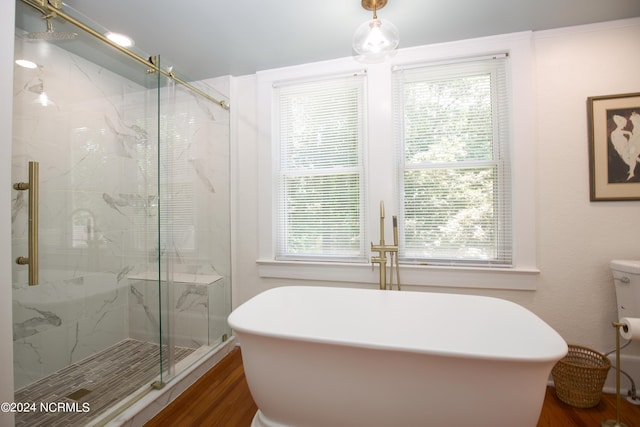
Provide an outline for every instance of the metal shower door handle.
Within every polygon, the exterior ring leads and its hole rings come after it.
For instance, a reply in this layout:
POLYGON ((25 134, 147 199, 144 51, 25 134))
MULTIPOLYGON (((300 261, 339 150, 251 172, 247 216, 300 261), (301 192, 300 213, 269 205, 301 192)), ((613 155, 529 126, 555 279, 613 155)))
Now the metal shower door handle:
POLYGON ((29 161, 29 182, 14 183, 13 188, 20 191, 29 190, 28 220, 28 257, 17 257, 16 263, 22 265, 28 264, 29 268, 28 277, 29 285, 38 285, 38 191, 39 169, 39 163, 34 161, 29 161))

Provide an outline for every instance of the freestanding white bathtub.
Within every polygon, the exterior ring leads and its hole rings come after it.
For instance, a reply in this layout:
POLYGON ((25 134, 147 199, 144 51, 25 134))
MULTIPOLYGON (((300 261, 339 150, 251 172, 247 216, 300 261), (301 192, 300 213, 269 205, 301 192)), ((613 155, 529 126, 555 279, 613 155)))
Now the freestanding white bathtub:
POLYGON ((261 293, 233 311, 227 320, 241 343, 246 377, 253 397, 259 409, 252 422, 253 427, 390 427, 491 426, 517 427, 537 426, 549 374, 554 364, 567 353, 567 344, 551 327, 525 308, 501 299, 475 296, 320 287, 280 287, 261 293))

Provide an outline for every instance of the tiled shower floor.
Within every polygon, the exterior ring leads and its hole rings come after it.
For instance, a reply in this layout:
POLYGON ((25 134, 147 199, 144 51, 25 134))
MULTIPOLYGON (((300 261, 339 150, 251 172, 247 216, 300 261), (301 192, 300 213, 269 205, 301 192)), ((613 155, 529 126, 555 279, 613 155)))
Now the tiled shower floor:
MULTIPOLYGON (((34 411, 15 413, 15 427, 58 426, 83 426, 115 403, 147 384, 151 384, 159 375, 159 345, 131 339, 127 339, 89 358, 71 365, 16 392, 14 402, 22 404, 29 403, 34 411), (41 411, 41 403, 51 408, 51 412, 41 411), (63 409, 57 410, 57 405, 61 403, 63 409), (88 407, 88 412, 82 411, 88 407), (49 406, 49 402, 56 405, 49 406)), ((194 349, 178 347, 175 353, 176 363, 188 356, 194 349)))

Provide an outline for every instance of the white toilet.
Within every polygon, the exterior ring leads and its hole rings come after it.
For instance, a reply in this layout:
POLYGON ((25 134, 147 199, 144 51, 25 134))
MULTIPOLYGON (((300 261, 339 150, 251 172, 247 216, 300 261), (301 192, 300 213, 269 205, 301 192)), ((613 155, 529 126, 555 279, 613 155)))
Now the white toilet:
POLYGON ((640 260, 613 260, 610 264, 615 284, 618 312, 618 320, 624 317, 640 317, 640 260))

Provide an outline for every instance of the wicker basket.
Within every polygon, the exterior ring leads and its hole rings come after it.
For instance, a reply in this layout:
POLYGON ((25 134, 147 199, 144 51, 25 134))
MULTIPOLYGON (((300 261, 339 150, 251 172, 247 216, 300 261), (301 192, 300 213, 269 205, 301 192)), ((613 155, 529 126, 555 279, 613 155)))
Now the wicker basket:
POLYGON ((578 408, 589 408, 597 405, 601 399, 602 391, 611 363, 604 355, 588 348, 576 345, 569 345, 568 354, 556 364, 552 370, 552 374, 555 385, 556 394, 561 401, 578 408))

